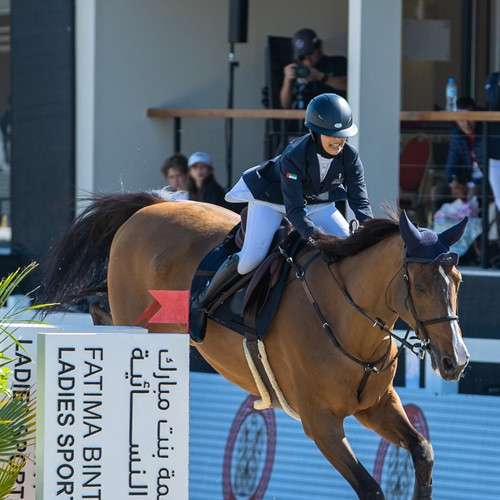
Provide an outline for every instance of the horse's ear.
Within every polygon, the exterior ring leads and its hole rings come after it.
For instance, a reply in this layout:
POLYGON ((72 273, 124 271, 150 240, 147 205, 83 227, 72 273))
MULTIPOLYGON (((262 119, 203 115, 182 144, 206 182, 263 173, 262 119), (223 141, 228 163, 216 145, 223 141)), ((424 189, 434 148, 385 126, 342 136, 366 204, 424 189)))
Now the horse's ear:
POLYGON ((403 210, 400 216, 399 225, 401 236, 407 247, 413 248, 420 243, 422 237, 420 232, 409 219, 407 215, 405 210, 403 210))
POLYGON ((450 247, 459 240, 462 236, 464 232, 466 226, 468 222, 468 217, 465 217, 462 221, 439 234, 439 239, 445 243, 450 247))

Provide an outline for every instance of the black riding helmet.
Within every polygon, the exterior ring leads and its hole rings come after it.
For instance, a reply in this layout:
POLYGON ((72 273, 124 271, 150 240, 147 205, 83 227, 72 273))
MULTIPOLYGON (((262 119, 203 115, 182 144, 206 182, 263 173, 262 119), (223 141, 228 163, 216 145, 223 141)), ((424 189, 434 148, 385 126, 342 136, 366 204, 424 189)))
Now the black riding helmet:
POLYGON ((350 107, 346 100, 337 94, 331 93, 326 93, 313 98, 307 106, 305 117, 305 126, 313 132, 322 135, 337 137, 350 137, 356 135, 358 131, 357 126, 353 123, 352 112, 350 107))

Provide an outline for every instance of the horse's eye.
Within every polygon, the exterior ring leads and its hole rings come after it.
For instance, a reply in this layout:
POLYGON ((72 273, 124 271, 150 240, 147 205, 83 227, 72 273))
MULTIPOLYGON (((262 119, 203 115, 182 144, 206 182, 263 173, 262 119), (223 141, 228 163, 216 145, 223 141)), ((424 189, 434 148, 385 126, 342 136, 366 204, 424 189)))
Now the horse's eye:
POLYGON ((425 291, 424 287, 421 284, 417 283, 416 283, 414 287, 415 287, 416 291, 419 293, 424 293, 425 291))

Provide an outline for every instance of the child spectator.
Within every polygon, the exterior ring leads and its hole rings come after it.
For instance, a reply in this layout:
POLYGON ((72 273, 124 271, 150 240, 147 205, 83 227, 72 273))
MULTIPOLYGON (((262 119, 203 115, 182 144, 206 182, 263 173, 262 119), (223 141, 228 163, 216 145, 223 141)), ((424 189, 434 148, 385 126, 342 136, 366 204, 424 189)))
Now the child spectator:
POLYGON ((166 190, 176 194, 172 198, 174 199, 188 199, 188 169, 186 156, 180 153, 176 153, 165 160, 161 170, 167 180, 166 190))

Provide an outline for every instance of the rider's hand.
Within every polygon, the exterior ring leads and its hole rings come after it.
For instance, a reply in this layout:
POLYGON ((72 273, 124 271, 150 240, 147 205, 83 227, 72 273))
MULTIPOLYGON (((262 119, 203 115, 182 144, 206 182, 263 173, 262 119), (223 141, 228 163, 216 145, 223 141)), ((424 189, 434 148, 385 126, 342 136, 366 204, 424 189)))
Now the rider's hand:
POLYGON ((309 242, 314 245, 318 239, 320 239, 323 235, 327 235, 326 234, 323 230, 319 228, 315 228, 312 234, 308 239, 309 242))

